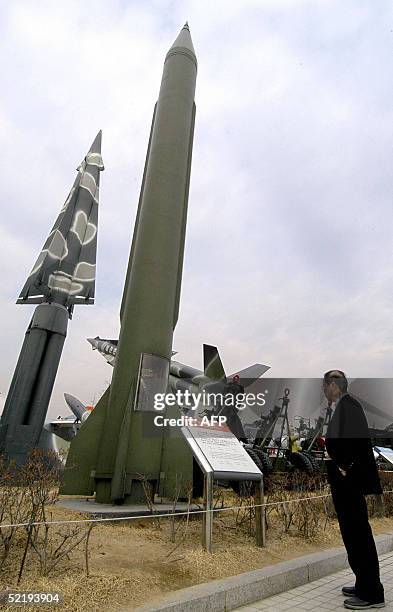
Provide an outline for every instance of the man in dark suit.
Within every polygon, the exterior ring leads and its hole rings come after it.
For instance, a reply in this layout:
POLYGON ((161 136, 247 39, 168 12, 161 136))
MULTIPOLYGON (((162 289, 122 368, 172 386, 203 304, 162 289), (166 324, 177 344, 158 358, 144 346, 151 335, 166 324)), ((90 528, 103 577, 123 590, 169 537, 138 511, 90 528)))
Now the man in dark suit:
POLYGON ((329 402, 335 403, 335 409, 327 430, 326 441, 328 478, 344 544, 347 551, 349 564, 356 577, 356 585, 342 588, 343 594, 351 597, 343 602, 346 608, 358 610, 384 607, 384 590, 380 580, 378 556, 371 528, 369 523, 365 495, 382 493, 379 477, 371 443, 367 421, 361 404, 347 392, 348 383, 345 374, 339 370, 330 370, 324 375, 323 384, 324 393, 329 402))

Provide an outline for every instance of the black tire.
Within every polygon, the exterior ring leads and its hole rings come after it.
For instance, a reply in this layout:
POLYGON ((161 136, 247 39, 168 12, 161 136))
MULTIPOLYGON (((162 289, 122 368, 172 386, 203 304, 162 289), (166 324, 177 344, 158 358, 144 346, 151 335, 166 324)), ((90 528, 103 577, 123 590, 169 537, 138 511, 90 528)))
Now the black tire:
POLYGON ((249 448, 245 447, 246 452, 248 453, 251 458, 260 470, 263 471, 263 464, 258 451, 255 450, 257 449, 249 448))
POLYGON ((300 452, 289 452, 287 456, 288 461, 297 469, 308 474, 309 475, 313 475, 314 471, 312 464, 309 458, 304 453, 300 452))
POLYGON ((260 468, 262 472, 265 476, 269 475, 273 470, 273 466, 270 458, 268 454, 260 449, 254 448, 253 447, 253 451, 258 457, 262 466, 262 468, 260 468))
POLYGON ((301 451, 301 454, 305 455, 309 460, 313 468, 314 472, 316 472, 320 471, 320 464, 310 451, 301 451))

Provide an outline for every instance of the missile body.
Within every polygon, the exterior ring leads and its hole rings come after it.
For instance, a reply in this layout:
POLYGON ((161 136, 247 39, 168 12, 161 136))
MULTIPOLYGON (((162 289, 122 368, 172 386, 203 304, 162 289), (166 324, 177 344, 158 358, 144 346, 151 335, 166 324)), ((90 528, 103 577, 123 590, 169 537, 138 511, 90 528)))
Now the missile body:
POLYGON ((17 300, 17 304, 38 304, 28 327, 0 421, 0 453, 20 464, 24 463, 30 451, 38 445, 48 408, 67 332, 68 321, 72 314, 75 304, 94 304, 99 181, 103 165, 101 155, 101 132, 99 132, 84 160, 78 168, 78 174, 69 195, 17 300))
POLYGON ((138 391, 146 385, 139 380, 147 373, 156 392, 165 392, 167 388, 173 333, 178 316, 185 236, 195 112, 194 96, 197 70, 197 63, 187 23, 166 55, 159 97, 154 112, 121 309, 121 330, 104 425, 100 441, 95 476, 97 501, 131 501, 138 498, 136 472, 154 472, 160 468, 158 462, 151 462, 153 455, 159 459, 160 448, 152 449, 147 468, 137 447, 140 442, 146 451, 146 441, 135 442, 136 413, 140 410, 153 410, 152 397, 139 402, 138 391))

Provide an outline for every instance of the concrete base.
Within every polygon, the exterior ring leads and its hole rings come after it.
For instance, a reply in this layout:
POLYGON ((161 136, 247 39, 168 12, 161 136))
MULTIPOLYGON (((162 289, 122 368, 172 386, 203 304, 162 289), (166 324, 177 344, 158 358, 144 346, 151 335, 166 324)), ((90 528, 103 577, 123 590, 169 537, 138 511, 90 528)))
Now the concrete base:
MULTIPOLYGON (((286 562, 223 579, 210 582, 180 590, 164 598, 156 604, 152 603, 137 609, 138 612, 166 611, 171 612, 226 612, 250 604, 260 600, 308 583, 348 567, 346 551, 341 547, 322 552, 308 555, 286 562)), ((375 537, 379 556, 393 550, 393 532, 375 537)), ((125 612, 133 608, 123 608, 118 612, 125 612)))
MULTIPOLYGON (((93 498, 60 498, 57 502, 57 505, 81 513, 90 514, 95 518, 115 518, 153 515, 172 514, 173 510, 173 504, 169 502, 154 503, 153 513, 146 504, 127 504, 122 505, 106 504, 99 504, 95 502, 93 498)), ((187 503, 178 502, 176 506, 175 513, 186 512, 188 507, 187 503)), ((191 513, 201 510, 200 506, 193 504, 190 509, 191 513)))

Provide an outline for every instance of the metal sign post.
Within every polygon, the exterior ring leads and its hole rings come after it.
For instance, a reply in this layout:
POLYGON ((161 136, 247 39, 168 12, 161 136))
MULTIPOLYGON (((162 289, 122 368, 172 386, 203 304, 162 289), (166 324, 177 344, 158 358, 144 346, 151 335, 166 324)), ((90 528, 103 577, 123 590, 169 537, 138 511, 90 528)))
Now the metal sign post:
POLYGON ((256 533, 256 546, 265 546, 265 518, 264 497, 263 474, 252 460, 242 445, 226 426, 212 427, 191 426, 182 428, 182 432, 192 451, 194 456, 204 475, 204 505, 202 539, 202 545, 208 552, 212 552, 213 508, 213 483, 214 479, 225 480, 243 480, 256 481, 255 503, 256 533))
POLYGON ((212 553, 212 542, 213 520, 213 472, 209 472, 204 475, 204 509, 203 520, 202 543, 205 550, 212 553))

